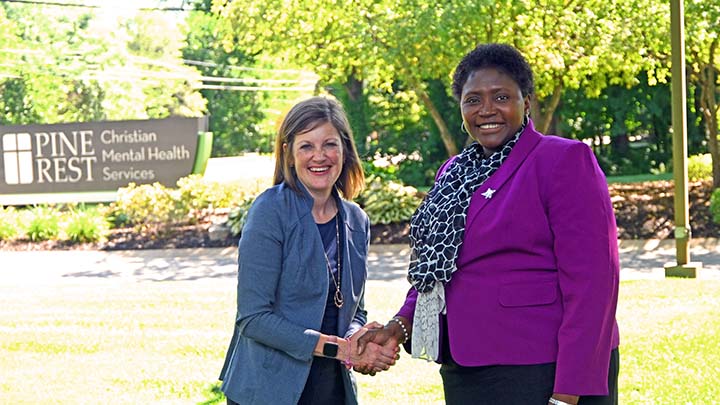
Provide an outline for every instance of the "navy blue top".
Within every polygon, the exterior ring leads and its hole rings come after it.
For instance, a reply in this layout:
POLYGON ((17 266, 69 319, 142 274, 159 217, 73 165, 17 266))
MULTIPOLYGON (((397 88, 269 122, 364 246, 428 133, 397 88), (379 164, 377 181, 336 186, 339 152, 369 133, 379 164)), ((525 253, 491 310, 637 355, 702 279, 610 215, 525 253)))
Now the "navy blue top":
POLYGON ((332 277, 339 281, 338 276, 338 257, 336 235, 338 233, 337 224, 337 216, 330 221, 324 224, 318 224, 318 229, 320 233, 332 273, 332 276, 328 273, 328 292, 325 311, 321 328, 321 333, 332 335, 338 335, 338 309, 334 302, 334 298, 336 291, 336 286, 332 277))
MULTIPOLYGON (((308 379, 298 404, 327 404, 331 405, 344 403, 344 390, 342 377, 340 373, 341 363, 335 359, 320 357, 314 357, 308 379)), ((324 248, 334 277, 338 282, 338 244, 336 240, 338 232, 337 223, 337 215, 332 220, 324 224, 317 224, 323 243, 324 248)), ((336 286, 331 275, 328 273, 328 295, 320 332, 329 335, 338 335, 338 309, 334 301, 336 286)), ((343 235, 340 233, 340 240, 342 245, 343 235)))

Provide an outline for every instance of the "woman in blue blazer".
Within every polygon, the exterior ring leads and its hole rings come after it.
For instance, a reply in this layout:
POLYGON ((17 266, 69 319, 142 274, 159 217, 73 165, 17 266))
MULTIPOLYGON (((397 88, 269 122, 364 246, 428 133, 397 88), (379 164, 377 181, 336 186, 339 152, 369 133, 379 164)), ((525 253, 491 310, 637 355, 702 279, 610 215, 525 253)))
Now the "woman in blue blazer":
POLYGON ((229 404, 357 404, 354 380, 350 372, 354 365, 386 370, 394 363, 397 350, 376 345, 365 350, 362 357, 356 355, 355 340, 365 332, 366 314, 363 303, 369 241, 369 221, 367 215, 355 204, 344 199, 355 197, 364 185, 364 177, 348 122, 342 107, 335 101, 319 96, 298 103, 290 110, 280 128, 276 140, 274 186, 257 197, 250 210, 239 244, 237 300, 237 314, 234 333, 220 378, 229 404))

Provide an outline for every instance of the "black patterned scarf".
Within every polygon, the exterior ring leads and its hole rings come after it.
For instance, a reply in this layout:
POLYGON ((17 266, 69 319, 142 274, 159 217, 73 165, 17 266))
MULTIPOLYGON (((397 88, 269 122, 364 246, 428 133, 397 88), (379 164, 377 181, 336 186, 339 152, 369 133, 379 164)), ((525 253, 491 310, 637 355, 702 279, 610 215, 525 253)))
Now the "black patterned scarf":
POLYGON ((453 273, 457 270, 456 261, 464 236, 468 208, 473 194, 502 164, 506 160, 527 124, 526 118, 519 131, 500 149, 487 158, 483 158, 483 149, 476 141, 465 148, 452 164, 440 176, 411 219, 410 232, 411 257, 408 273, 408 279, 419 293, 413 324, 413 357, 436 360, 438 355, 437 340, 439 329, 436 316, 445 311, 444 284, 450 281, 453 273))

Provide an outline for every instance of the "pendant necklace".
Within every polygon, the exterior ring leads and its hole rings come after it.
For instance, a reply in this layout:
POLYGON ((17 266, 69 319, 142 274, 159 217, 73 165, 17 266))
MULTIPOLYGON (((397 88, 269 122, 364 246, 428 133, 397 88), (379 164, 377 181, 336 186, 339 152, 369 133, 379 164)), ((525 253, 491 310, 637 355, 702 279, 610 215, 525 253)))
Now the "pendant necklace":
POLYGON ((336 228, 336 234, 337 256, 337 280, 333 274, 331 265, 328 257, 326 252, 324 252, 326 260, 327 267, 332 280, 336 288, 334 295, 334 303, 337 308, 341 308, 344 302, 344 298, 341 289, 341 251, 340 247, 339 224, 339 214, 335 216, 336 228))

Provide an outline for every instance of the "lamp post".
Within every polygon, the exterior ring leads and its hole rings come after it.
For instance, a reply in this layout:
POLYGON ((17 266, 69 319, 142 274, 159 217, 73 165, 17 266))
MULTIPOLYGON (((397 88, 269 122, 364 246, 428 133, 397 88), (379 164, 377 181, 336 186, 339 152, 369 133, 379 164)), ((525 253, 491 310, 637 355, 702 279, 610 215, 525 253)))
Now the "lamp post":
POLYGON ((674 194, 675 226, 674 236, 676 243, 676 263, 668 263, 665 267, 665 277, 681 277, 696 278, 698 270, 702 268, 702 262, 690 262, 690 256, 688 245, 691 234, 688 205, 687 144, 686 87, 683 0, 670 0, 671 6, 671 41, 672 65, 671 69, 672 79, 672 117, 673 139, 674 194))

